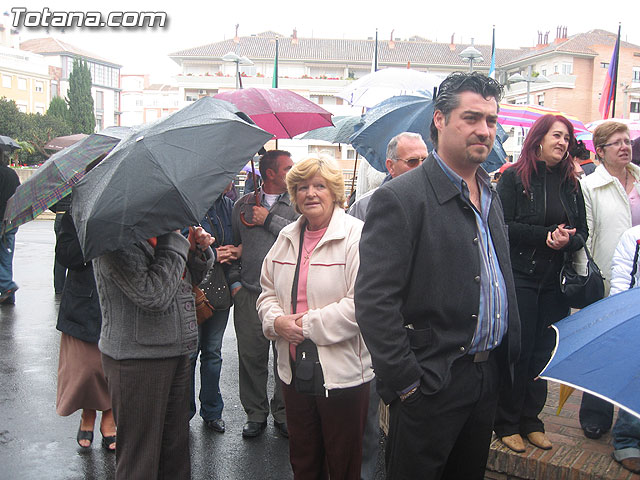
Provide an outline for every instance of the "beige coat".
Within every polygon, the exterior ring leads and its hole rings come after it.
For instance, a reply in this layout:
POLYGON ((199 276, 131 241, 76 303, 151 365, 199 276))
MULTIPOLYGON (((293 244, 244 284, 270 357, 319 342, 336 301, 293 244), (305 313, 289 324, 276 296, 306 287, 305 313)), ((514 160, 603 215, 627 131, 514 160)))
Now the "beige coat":
MULTIPOLYGON (((581 179, 581 185, 584 197, 589 234, 587 245, 596 263, 605 277, 605 297, 609 294, 610 285, 609 280, 612 258, 622 233, 632 226, 630 205, 624 188, 616 178, 609 174, 604 165, 599 165, 592 174, 581 179)), ((636 182, 640 181, 640 167, 630 163, 626 166, 630 174, 635 178, 636 182)), ((582 266, 586 266, 586 259, 582 249, 576 263, 582 266)), ((640 184, 636 183, 634 188, 638 189, 640 184)))
MULTIPOLYGON (((301 318, 304 337, 312 340, 318 347, 319 357, 324 376, 326 389, 347 388, 363 384, 373 378, 370 355, 365 345, 355 318, 354 295, 354 286, 359 266, 359 243, 363 222, 346 214, 342 209, 336 207, 326 232, 312 253, 307 280, 307 300, 310 311, 301 318)), ((291 292, 299 248, 299 234, 305 218, 301 218, 284 228, 263 262, 261 278, 262 292, 257 301, 258 314, 261 319, 264 333, 267 338, 275 340, 278 353, 278 370, 280 378, 287 384, 291 384, 292 376, 290 362, 289 343, 275 333, 274 324, 276 317, 291 313, 291 292)))

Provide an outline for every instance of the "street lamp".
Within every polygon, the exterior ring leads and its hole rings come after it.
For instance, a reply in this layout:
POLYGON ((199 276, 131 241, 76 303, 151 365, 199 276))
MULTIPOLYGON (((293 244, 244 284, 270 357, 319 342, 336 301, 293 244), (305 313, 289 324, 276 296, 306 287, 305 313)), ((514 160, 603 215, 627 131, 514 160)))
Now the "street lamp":
POLYGON ((480 51, 477 50, 474 46, 474 39, 471 39, 471 45, 464 49, 459 55, 464 61, 468 61, 470 65, 469 68, 469 72, 473 72, 473 65, 474 61, 477 62, 481 62, 484 60, 480 51))
POLYGON ((528 69, 527 76, 523 76, 522 74, 518 73, 511 75, 507 80, 508 83, 513 83, 526 82, 526 86, 527 104, 530 104, 530 83, 549 83, 550 81, 545 75, 532 76, 532 66, 529 64, 528 69))
POLYGON ((236 89, 240 89, 239 74, 239 65, 253 65, 253 62, 245 56, 241 57, 237 55, 237 54, 233 52, 229 52, 222 57, 222 60, 228 62, 232 62, 236 64, 236 72, 235 77, 236 85, 236 89))

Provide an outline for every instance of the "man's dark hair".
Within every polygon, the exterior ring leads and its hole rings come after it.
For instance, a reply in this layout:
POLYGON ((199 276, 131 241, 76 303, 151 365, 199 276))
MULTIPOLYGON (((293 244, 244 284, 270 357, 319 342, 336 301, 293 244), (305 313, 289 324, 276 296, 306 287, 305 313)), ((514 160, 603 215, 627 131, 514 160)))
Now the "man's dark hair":
MULTIPOLYGON (((493 97, 499 105, 503 92, 503 86, 497 81, 477 72, 468 73, 460 72, 453 72, 440 84, 437 95, 434 100, 434 112, 438 110, 444 114, 445 118, 445 123, 449 121, 450 113, 459 106, 459 94, 463 92, 470 91, 481 95, 486 99, 493 97)), ((430 128, 430 134, 433 145, 437 148, 438 142, 438 131, 432 120, 430 128)))
POLYGON ((266 173, 268 169, 272 169, 275 173, 278 167, 277 163, 277 159, 282 156, 292 157, 291 156, 290 152, 282 150, 268 150, 261 158, 259 164, 259 170, 264 182, 267 178, 266 173))

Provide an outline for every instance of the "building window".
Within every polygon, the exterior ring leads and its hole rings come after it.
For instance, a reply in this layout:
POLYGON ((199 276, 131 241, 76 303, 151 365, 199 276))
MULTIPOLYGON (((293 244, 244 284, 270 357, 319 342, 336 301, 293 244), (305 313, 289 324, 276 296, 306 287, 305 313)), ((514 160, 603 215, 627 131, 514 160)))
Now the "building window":
POLYGON ((609 65, 609 63, 607 62, 600 62, 600 67, 606 69, 608 69, 609 65))
POLYGON ((44 89, 43 90, 44 85, 42 81, 36 81, 35 84, 35 91, 39 93, 42 93, 44 89))
POLYGON ((558 74, 559 72, 559 66, 560 65, 556 64, 554 66, 554 74, 558 74))
POLYGON ((8 75, 2 75, 2 87, 5 88, 12 88, 12 77, 8 75))
POLYGON ((541 70, 541 74, 542 76, 546 76, 547 75, 547 71, 546 68, 541 70))
POLYGON ((570 63, 564 63, 562 66, 562 73, 565 75, 572 75, 572 64, 570 63))
POLYGON ((544 93, 537 95, 537 104, 541 106, 544 106, 544 100, 545 96, 544 93))
POLYGON ((37 114, 44 115, 45 112, 44 107, 40 106, 37 106, 35 109, 35 113, 37 114))
POLYGON ((104 110, 104 92, 97 90, 96 93, 96 104, 95 106, 96 110, 100 111, 104 110))
POLYGON ((348 160, 352 160, 355 159, 355 150, 349 149, 347 151, 347 158, 348 160))
POLYGON ((640 101, 634 101, 630 102, 630 112, 633 113, 640 113, 640 101))
POLYGON ((24 78, 18 78, 18 89, 21 90, 27 90, 27 80, 24 78))
POLYGON ((19 111, 23 113, 27 113, 27 105, 23 103, 18 103, 16 104, 19 111))
POLYGON ((632 81, 633 83, 637 83, 640 82, 640 67, 633 67, 632 81))

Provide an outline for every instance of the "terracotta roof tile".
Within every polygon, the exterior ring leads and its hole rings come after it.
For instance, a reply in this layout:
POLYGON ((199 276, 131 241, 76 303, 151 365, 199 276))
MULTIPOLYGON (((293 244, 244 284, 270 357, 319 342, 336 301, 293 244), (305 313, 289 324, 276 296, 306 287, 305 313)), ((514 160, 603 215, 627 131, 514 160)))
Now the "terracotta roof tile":
MULTIPOLYGON (((279 37, 279 61, 342 62, 367 64, 371 62, 375 46, 375 40, 299 38, 297 44, 292 43, 292 37, 279 37)), ((389 48, 389 40, 378 40, 378 60, 380 64, 394 65, 406 65, 408 61, 413 65, 450 66, 464 67, 468 64, 461 59, 459 53, 469 44, 456 44, 452 49, 448 43, 438 43, 420 39, 415 41, 395 41, 395 48, 389 48)), ((179 51, 168 55, 176 61, 199 58, 219 59, 228 52, 232 51, 241 56, 246 56, 253 60, 271 60, 275 54, 275 32, 264 32, 256 35, 240 37, 237 43, 230 39, 179 51)), ((496 49, 496 64, 509 61, 522 53, 522 49, 496 49)), ((479 64, 488 67, 490 63, 491 47, 487 45, 474 45, 483 55, 484 61, 479 64)))
MULTIPOLYGON (((535 50, 531 50, 509 61, 508 63, 517 62, 538 56, 547 53, 554 52, 576 54, 583 54, 596 56, 597 52, 590 47, 597 45, 614 46, 618 34, 599 29, 590 30, 590 31, 573 35, 564 41, 550 45, 544 48, 535 50)), ((623 47, 640 49, 640 46, 622 41, 620 42, 623 47)))
POLYGON ((69 54, 82 57, 87 59, 94 60, 114 66, 120 67, 122 66, 92 53, 88 52, 68 43, 52 37, 46 37, 44 38, 32 39, 24 41, 20 45, 21 49, 44 55, 63 54, 69 54))

